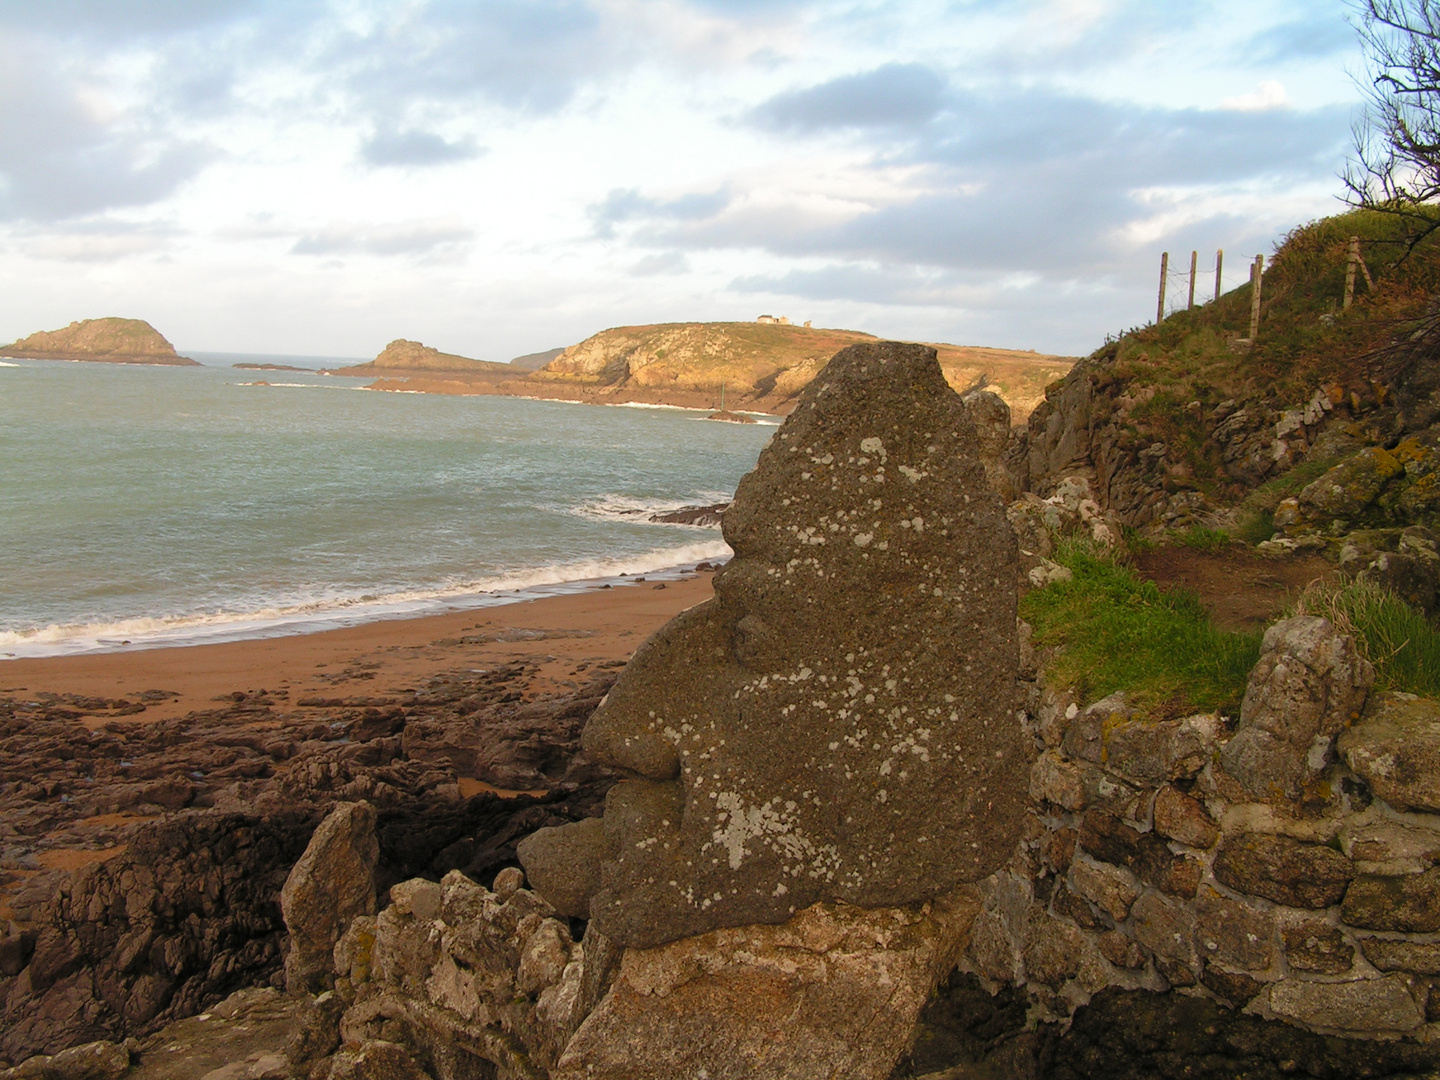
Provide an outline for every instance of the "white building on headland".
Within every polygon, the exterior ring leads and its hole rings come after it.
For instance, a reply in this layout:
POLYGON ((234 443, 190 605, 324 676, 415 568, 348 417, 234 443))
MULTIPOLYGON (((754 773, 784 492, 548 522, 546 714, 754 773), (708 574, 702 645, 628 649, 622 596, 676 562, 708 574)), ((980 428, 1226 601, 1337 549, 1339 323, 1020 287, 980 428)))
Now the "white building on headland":
POLYGON ((767 324, 790 325, 789 317, 783 316, 776 317, 766 314, 757 317, 756 322, 762 324, 767 324))

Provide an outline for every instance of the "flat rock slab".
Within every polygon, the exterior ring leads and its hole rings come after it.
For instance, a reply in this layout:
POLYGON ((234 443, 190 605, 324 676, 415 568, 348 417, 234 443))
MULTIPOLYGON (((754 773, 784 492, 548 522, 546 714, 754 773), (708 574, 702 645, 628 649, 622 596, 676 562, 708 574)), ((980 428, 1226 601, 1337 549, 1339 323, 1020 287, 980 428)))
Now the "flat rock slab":
MULTIPOLYGON (((726 926, 781 923, 812 903, 831 900, 878 908, 920 901, 991 873, 1013 852, 1024 804, 1029 754, 1013 710, 1018 660, 1015 609, 1016 548, 999 497, 987 483, 972 422, 929 348, 880 342, 837 353, 743 481, 722 526, 736 557, 715 578, 716 598, 677 617, 641 647, 585 730, 584 747, 596 759, 641 777, 615 786, 606 804, 600 890, 589 903, 595 927, 626 946, 648 947, 726 926)), ((520 853, 535 882, 545 881, 548 843, 538 838, 520 853)))
POLYGON ((171 1024, 143 1042, 137 1060, 125 1080, 202 1080, 215 1074, 213 1080, 280 1080, 291 1072, 284 1051, 305 1010, 305 999, 285 996, 269 988, 240 991, 206 1013, 171 1024))

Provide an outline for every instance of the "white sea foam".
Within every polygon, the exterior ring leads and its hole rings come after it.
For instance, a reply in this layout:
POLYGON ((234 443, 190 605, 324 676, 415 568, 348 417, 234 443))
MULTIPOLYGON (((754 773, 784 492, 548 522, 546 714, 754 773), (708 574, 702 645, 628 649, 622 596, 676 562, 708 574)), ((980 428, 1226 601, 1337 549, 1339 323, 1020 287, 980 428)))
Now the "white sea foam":
POLYGON ((673 523, 656 523, 649 520, 651 515, 669 513, 688 507, 713 505, 730 501, 731 495, 718 491, 701 491, 692 498, 684 500, 645 499, 619 494, 606 494, 573 508, 570 513, 593 520, 618 521, 674 527, 673 523))
POLYGON ((20 631, 0 631, 0 659, 27 658, 194 644, 293 635, 382 620, 506 604, 579 590, 606 582, 623 584, 622 575, 672 576, 700 561, 725 561, 733 553, 723 541, 708 541, 646 552, 629 557, 588 560, 516 571, 435 588, 403 591, 384 595, 333 596, 242 611, 222 611, 155 618, 133 618, 100 623, 55 625, 20 631))
POLYGON ((17 368, 23 365, 18 364, 4 361, 0 361, 0 367, 9 368, 17 368))

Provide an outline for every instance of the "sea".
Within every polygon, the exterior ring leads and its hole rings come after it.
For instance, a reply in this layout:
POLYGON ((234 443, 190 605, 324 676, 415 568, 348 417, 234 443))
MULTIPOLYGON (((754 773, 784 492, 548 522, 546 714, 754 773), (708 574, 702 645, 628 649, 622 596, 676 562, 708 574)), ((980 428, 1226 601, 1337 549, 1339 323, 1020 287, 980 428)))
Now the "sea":
POLYGON ((663 407, 603 406, 514 398, 369 391, 360 379, 303 371, 242 370, 234 362, 287 364, 312 370, 359 360, 191 352, 205 366, 184 368, 0 359, 0 660, 275 636, 503 603, 646 577, 652 581, 731 554, 717 529, 652 523, 649 514, 727 500, 778 426, 776 417, 757 416, 754 426, 710 421, 703 411, 663 407))

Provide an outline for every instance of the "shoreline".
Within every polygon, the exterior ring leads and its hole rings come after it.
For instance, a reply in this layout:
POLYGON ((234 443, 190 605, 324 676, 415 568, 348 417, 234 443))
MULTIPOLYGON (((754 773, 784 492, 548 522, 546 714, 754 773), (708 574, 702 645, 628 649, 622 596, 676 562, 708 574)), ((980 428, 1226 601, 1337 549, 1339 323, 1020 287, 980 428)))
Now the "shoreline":
POLYGON ((705 565, 717 567, 729 559, 729 550, 710 554, 690 550, 691 559, 658 567, 645 566, 646 555, 613 559, 614 563, 639 566, 638 570, 495 588, 408 596, 404 599, 384 598, 333 606, 176 617, 168 627, 164 618, 136 617, 103 624, 86 634, 92 624, 50 627, 26 632, 32 636, 11 642, 0 642, 0 681, 8 665, 21 661, 145 652, 156 649, 185 648, 306 636, 372 624, 467 613, 643 582, 678 581, 705 565), (74 631, 64 638, 46 638, 45 632, 58 629, 74 631))
POLYGON ((440 672, 482 670, 523 661, 536 667, 536 690, 573 690, 576 665, 619 665, 652 633, 679 612, 711 597, 711 572, 689 570, 661 580, 659 573, 621 584, 592 582, 585 588, 488 607, 366 622, 355 625, 288 636, 8 660, 0 663, 0 695, 27 697, 54 696, 77 707, 86 726, 94 729, 118 719, 140 723, 177 718, 262 689, 295 701, 347 697, 385 698, 407 691, 440 672))

